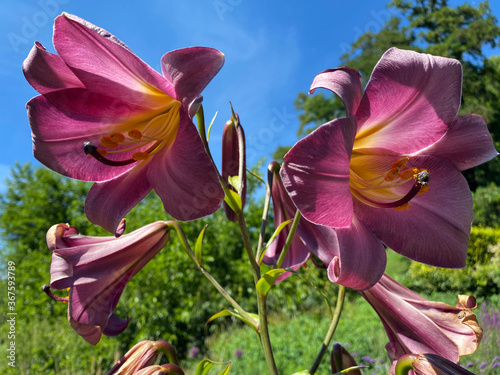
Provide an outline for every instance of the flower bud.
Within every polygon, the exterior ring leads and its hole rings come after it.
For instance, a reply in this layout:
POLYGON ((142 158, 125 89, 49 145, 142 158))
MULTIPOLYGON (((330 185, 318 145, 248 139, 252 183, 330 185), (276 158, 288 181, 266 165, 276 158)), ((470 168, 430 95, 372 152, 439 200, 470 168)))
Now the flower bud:
MULTIPOLYGON (((244 132, 239 120, 239 116, 233 113, 233 117, 224 125, 222 140, 222 167, 221 172, 223 180, 230 189, 236 192, 240 195, 243 209, 246 197, 246 158, 245 151, 246 149, 244 132)), ((230 221, 237 222, 237 214, 230 208, 228 204, 224 201, 223 205, 226 216, 230 221)))
MULTIPOLYGON (((347 350, 339 344, 335 342, 331 355, 331 365, 332 373, 336 373, 349 368, 357 366, 357 364, 353 357, 349 354, 347 350)), ((361 375, 361 371, 358 369, 350 371, 349 372, 350 375, 361 375)))

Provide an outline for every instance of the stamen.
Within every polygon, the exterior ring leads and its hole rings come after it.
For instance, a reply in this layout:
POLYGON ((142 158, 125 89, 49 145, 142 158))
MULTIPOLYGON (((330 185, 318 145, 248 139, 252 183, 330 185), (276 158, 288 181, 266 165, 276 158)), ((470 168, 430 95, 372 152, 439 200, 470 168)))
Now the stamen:
POLYGON ((83 148, 85 153, 92 156, 97 160, 102 163, 106 165, 113 166, 123 166, 131 164, 136 162, 137 161, 133 159, 129 159, 121 161, 115 161, 105 158, 98 150, 96 145, 91 142, 84 142, 83 148))
POLYGON ((146 160, 149 156, 150 155, 146 152, 137 152, 133 154, 132 158, 137 161, 146 160))
POLYGON ((140 130, 136 129, 132 129, 128 131, 128 136, 133 139, 138 140, 142 138, 142 132, 140 130))
POLYGON ((118 132, 113 132, 115 133, 111 133, 109 137, 111 141, 117 144, 124 142, 125 138, 126 137, 122 134, 118 132))
POLYGON ((110 136, 103 136, 102 138, 101 136, 100 142, 102 146, 107 148, 109 149, 113 149, 117 147, 118 145, 118 143, 114 142, 111 138, 110 136))
POLYGON ((408 164, 409 158, 407 157, 403 157, 405 158, 400 159, 393 163, 392 164, 391 168, 384 177, 384 180, 388 182, 395 180, 398 176, 402 168, 403 168, 408 164))
POLYGON ((362 194, 358 191, 354 190, 354 193, 363 201, 367 204, 374 207, 381 208, 395 208, 399 210, 407 209, 407 204, 412 199, 424 188, 428 189, 428 185, 430 178, 430 173, 426 170, 421 170, 420 172, 413 176, 415 183, 407 194, 403 197, 395 201, 391 202, 382 202, 374 200, 362 194))

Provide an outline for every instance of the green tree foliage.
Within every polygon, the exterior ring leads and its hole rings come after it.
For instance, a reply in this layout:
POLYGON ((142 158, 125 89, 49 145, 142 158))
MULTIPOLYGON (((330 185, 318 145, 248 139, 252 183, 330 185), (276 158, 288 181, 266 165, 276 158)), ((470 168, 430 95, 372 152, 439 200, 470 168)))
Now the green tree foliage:
MULTIPOLYGON (((492 13, 488 1, 481 2, 476 7, 469 4, 450 7, 447 0, 394 0, 388 5, 395 10, 390 18, 378 33, 368 32, 360 36, 352 45, 350 50, 341 57, 341 64, 357 69, 366 83, 375 65, 385 51, 393 46, 457 59, 461 61, 463 68, 463 76, 462 105, 460 113, 476 113, 485 117, 498 150, 500 143, 500 109, 498 105, 500 98, 500 58, 496 56, 488 56, 485 49, 499 47, 500 29, 496 18, 492 13)), ((339 116, 339 109, 344 107, 338 98, 331 96, 307 95, 300 92, 295 102, 296 109, 300 112, 298 135, 303 136, 321 124, 339 116)), ((500 163, 494 160, 464 173, 472 189, 486 185, 491 181, 500 184, 500 163)))

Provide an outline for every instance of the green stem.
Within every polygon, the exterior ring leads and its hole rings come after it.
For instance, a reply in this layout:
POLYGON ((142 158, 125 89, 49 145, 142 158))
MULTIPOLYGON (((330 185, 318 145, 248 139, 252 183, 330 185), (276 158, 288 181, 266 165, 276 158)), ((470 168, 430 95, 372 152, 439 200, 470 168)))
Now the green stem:
POLYGON ((263 250, 264 239, 265 237, 265 232, 267 224, 267 220, 270 203, 271 195, 271 189, 269 177, 266 186, 266 192, 263 210, 262 217, 261 228, 258 243, 256 255, 256 259, 258 262, 261 258, 261 254, 263 250))
POLYGON ((301 215, 299 211, 297 210, 293 221, 289 233, 282 251, 281 251, 280 255, 276 264, 276 268, 280 268, 290 247, 293 238, 300 220, 301 219, 301 215))
POLYGON ((340 284, 338 293, 336 309, 332 318, 329 329, 326 335, 319 353, 314 362, 310 370, 309 369, 309 374, 314 375, 319 366, 322 359, 327 350, 332 339, 340 318, 343 307, 345 296, 346 288, 340 284))
POLYGON ((245 317, 250 324, 252 324, 255 329, 258 330, 258 327, 253 318, 237 303, 213 277, 201 264, 199 264, 194 253, 191 248, 185 235, 182 229, 179 224, 175 221, 167 221, 168 226, 174 229, 180 241, 183 248, 188 256, 197 267, 202 273, 215 287, 224 298, 230 303, 232 307, 245 317))
MULTIPOLYGON (((267 308, 265 296, 261 298, 257 291, 257 302, 259 321, 259 327, 257 331, 260 339, 263 352, 270 375, 278 375, 277 369, 274 358, 269 334, 267 318, 267 308)), ((260 268, 256 261, 251 245, 247 227, 244 218, 243 213, 238 214, 238 221, 244 244, 244 246, 247 252, 252 268, 255 283, 256 285, 260 278, 260 268)))

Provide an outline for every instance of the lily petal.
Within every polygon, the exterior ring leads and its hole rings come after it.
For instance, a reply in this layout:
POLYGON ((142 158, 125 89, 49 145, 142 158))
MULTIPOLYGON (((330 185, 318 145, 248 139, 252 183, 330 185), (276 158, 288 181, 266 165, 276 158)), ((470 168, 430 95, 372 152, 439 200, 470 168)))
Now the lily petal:
POLYGON ((429 190, 423 194, 417 196, 410 201, 408 210, 398 211, 392 208, 373 208, 355 200, 354 204, 356 216, 383 242, 393 250, 416 261, 439 267, 454 268, 461 268, 465 266, 470 230, 473 217, 472 200, 469 188, 465 179, 461 174, 448 160, 438 158, 421 156, 413 158, 408 167, 419 166, 425 166, 430 172, 429 190))
MULTIPOLYGON (((116 123, 126 116, 135 116, 141 109, 103 95, 92 93, 84 89, 76 88, 73 89, 61 90, 38 96, 30 100, 27 104, 28 115, 32 130, 34 156, 42 163, 58 173, 72 178, 89 181, 102 181, 111 179, 133 168, 136 164, 114 167, 106 166, 84 153, 83 144, 88 141, 99 144, 102 136, 116 128, 116 123)), ((125 159, 131 157, 133 152, 121 152, 117 158, 125 159)), ((114 157, 110 153, 110 158, 114 157)))
POLYGON ((312 95, 317 88, 325 88, 335 93, 343 101, 346 111, 347 116, 355 114, 361 100, 361 77, 358 71, 354 69, 346 67, 335 69, 328 69, 317 75, 314 79, 309 92, 312 95))
POLYGON ((197 100, 201 95, 201 93, 208 84, 219 71, 222 67, 224 63, 224 54, 217 50, 211 48, 201 47, 191 47, 172 51, 165 54, 161 60, 162 74, 173 84, 176 93, 176 97, 188 111, 191 118, 193 118, 198 110, 201 101, 197 100))
POLYGON ((61 89, 79 87, 84 87, 80 80, 76 76, 66 65, 59 55, 48 52, 39 42, 36 42, 23 64, 23 72, 27 80, 39 93, 44 94, 61 89))
POLYGON ((147 178, 162 201, 165 209, 175 219, 184 221, 193 220, 213 213, 220 207, 224 197, 224 193, 218 179, 215 167, 206 152, 195 126, 185 113, 181 113, 180 125, 174 142, 166 151, 156 154, 148 167, 147 178))
POLYGON ((305 218, 313 223, 333 227, 350 227, 353 214, 353 206, 349 183, 349 164, 356 131, 356 119, 352 117, 336 119, 318 128, 307 137, 301 140, 285 155, 281 174, 284 185, 294 203, 305 218))
POLYGON ((98 182, 93 185, 88 194, 85 203, 85 212, 88 219, 93 223, 101 226, 106 230, 118 236, 122 234, 124 229, 120 224, 125 215, 147 195, 151 190, 151 186, 147 178, 147 170, 146 165, 147 161, 143 161, 144 165, 138 165, 129 172, 106 182, 98 182))
POLYGON ((431 145, 443 136, 454 119, 459 109, 461 94, 461 65, 457 60, 391 48, 382 57, 375 68, 367 86, 356 115, 358 122, 358 133, 356 139, 356 148, 368 148, 373 144, 401 154, 409 154, 431 145))
POLYGON ((482 116, 472 114, 457 116, 446 133, 439 141, 429 147, 417 153, 419 155, 431 155, 448 159, 461 171, 471 168, 488 161, 492 159, 498 155, 491 136, 488 130, 486 122, 482 116))
POLYGON ((55 19, 53 42, 56 50, 67 65, 85 86, 91 91, 114 97, 127 102, 151 108, 162 105, 159 101, 159 90, 175 98, 173 87, 160 75, 134 54, 130 50, 125 44, 108 32, 77 17, 65 13, 55 19))
POLYGON ((387 261, 385 248, 381 242, 354 216, 351 227, 347 228, 340 228, 336 229, 339 245, 339 254, 333 258, 328 267, 328 278, 332 281, 356 290, 364 290, 370 288, 377 283, 384 273, 387 261))

